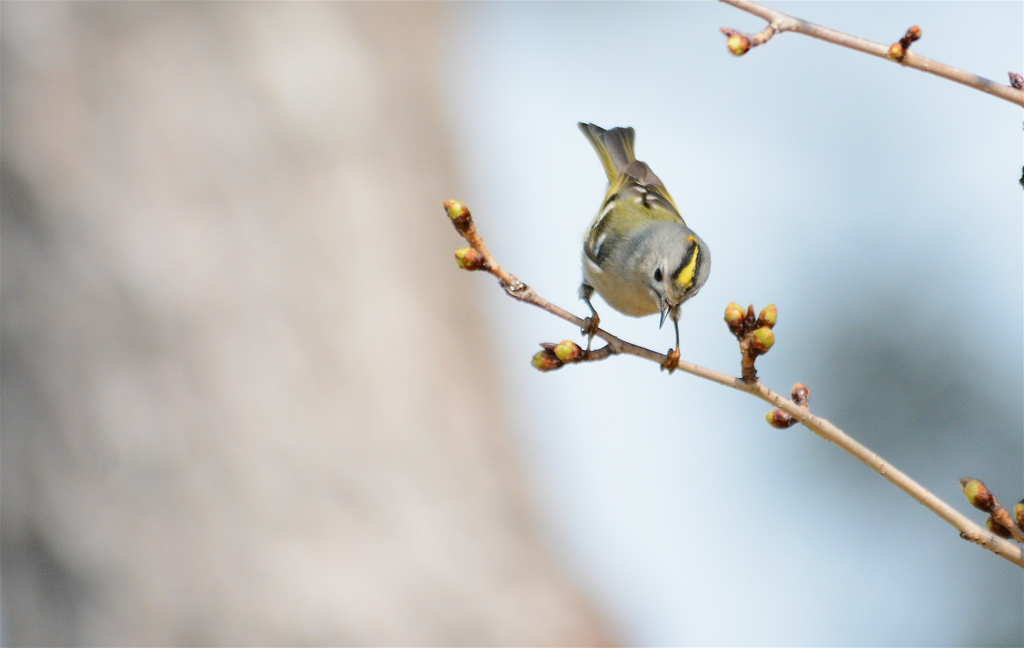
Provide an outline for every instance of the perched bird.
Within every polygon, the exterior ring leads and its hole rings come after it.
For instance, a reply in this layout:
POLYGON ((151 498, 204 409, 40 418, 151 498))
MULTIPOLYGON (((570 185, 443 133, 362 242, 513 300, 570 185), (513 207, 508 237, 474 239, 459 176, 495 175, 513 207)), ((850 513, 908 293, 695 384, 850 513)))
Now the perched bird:
POLYGON ((685 223, 667 189, 646 163, 636 160, 634 153, 635 130, 630 127, 605 130, 593 124, 580 123, 579 128, 592 144, 600 159, 609 181, 609 186, 601 207, 585 238, 582 257, 583 279, 578 293, 592 311, 583 332, 592 337, 599 324, 599 318, 590 300, 595 289, 612 308, 627 315, 639 317, 661 312, 660 327, 669 317, 674 322, 676 339, 675 356, 678 362, 679 337, 678 324, 680 305, 698 292, 708 278, 711 262, 708 246, 685 223))

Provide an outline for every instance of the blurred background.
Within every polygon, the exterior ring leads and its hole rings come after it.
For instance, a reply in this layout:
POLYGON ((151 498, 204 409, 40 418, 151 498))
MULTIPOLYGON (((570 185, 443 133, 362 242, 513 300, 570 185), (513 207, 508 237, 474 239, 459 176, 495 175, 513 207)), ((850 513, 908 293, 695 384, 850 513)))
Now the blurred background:
MULTIPOLYGON (((763 402, 629 357, 539 375, 528 363, 539 342, 582 338, 570 325, 507 298, 489 276, 458 271, 450 253, 462 244, 442 212, 443 199, 464 200, 499 261, 549 300, 584 315, 576 296, 581 239, 604 195, 604 173, 575 122, 637 128, 637 152, 664 181, 715 259, 709 283, 682 311, 682 358, 738 374, 737 346, 720 319, 728 301, 778 306, 777 346, 757 364, 763 381, 784 394, 798 380, 812 388, 811 406, 975 520, 956 480, 982 478, 1006 505, 1024 496, 1024 251, 1021 108, 963 86, 798 35, 786 34, 738 59, 728 54, 719 26, 757 32, 763 21, 718 3, 7 3, 0 5, 2 201, 0 391, 0 639, 4 644, 177 645, 1022 645, 1024 584, 1020 569, 971 544, 877 475, 800 427, 778 432, 765 426, 763 402)), ((1003 83, 1008 69, 1024 73, 1024 4, 1004 2, 772 3, 804 19, 887 44, 918 23, 924 32, 914 51, 1003 83)), ((659 351, 672 345, 672 330, 617 314, 596 299, 606 329, 659 351)))

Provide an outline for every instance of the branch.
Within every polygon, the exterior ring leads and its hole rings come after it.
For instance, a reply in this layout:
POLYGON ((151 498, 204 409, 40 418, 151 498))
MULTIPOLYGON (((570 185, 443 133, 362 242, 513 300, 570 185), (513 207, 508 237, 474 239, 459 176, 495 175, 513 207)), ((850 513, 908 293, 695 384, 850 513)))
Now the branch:
MULTIPOLYGON (((753 340, 759 332, 770 332, 777 316, 774 307, 765 308, 759 317, 754 318, 752 306, 745 314, 737 315, 738 304, 730 304, 726 312, 726 321, 744 348, 744 340, 749 340, 743 353, 743 372, 746 379, 732 376, 685 361, 678 361, 678 369, 693 375, 758 397, 803 425, 822 438, 837 445, 888 480, 958 530, 962 537, 1023 568, 1024 556, 1021 547, 1004 539, 975 523, 872 451, 851 438, 829 421, 811 413, 807 405, 809 390, 799 384, 794 387, 794 400, 787 399, 763 385, 753 372, 752 357, 766 352, 771 346, 765 335, 761 335, 760 348, 753 340)), ((581 328, 587 324, 584 320, 542 298, 498 264, 477 232, 468 208, 459 201, 445 202, 447 212, 457 230, 471 246, 456 251, 455 255, 460 267, 469 270, 483 270, 497 277, 503 288, 513 298, 538 307, 581 328)), ((554 369, 566 362, 600 361, 613 355, 633 355, 665 366, 668 356, 622 340, 599 327, 593 334, 608 343, 597 351, 585 351, 569 341, 558 345, 548 345, 535 357, 534 365, 541 369, 554 369), (537 356, 551 362, 546 366, 538 366, 537 356)), ((772 423, 773 412, 768 417, 772 423)))
POLYGON ((788 31, 796 32, 892 61, 957 82, 1024 107, 1024 92, 1014 82, 1020 75, 1010 72, 1011 85, 1003 85, 974 74, 924 57, 910 51, 910 44, 921 37, 920 27, 911 27, 900 41, 889 46, 846 34, 799 19, 748 0, 719 0, 762 18, 770 24, 758 34, 749 35, 727 28, 721 28, 727 37, 729 50, 737 56, 746 53, 751 48, 765 43, 778 33, 788 31))

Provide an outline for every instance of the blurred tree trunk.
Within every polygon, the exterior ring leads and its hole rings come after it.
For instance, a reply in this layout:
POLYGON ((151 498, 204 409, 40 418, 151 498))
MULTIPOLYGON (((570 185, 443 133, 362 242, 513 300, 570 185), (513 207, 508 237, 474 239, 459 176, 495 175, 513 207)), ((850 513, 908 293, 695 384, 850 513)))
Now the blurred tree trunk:
POLYGON ((435 86, 445 12, 457 9, 437 4, 4 3, 2 10, 2 516, 3 638, 5 644, 593 644, 607 641, 602 623, 545 552, 534 529, 515 451, 497 413, 499 387, 465 281, 450 257, 458 242, 439 206, 456 188, 435 86))

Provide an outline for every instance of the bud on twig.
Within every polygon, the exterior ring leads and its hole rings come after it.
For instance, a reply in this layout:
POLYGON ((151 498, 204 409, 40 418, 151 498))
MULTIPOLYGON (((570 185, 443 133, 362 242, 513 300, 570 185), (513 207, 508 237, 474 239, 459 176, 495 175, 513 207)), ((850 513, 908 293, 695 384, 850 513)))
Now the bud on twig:
POLYGON ((963 492, 970 504, 976 508, 986 512, 990 512, 996 500, 991 493, 981 481, 969 478, 965 478, 960 480, 963 492))
POLYGON ((1024 500, 1022 500, 1014 506, 1014 516, 1017 523, 1020 527, 1024 528, 1024 500))
POLYGON ((985 525, 988 530, 997 536, 1008 539, 1013 537, 1012 533, 1007 529, 1001 525, 991 516, 986 519, 985 525))
POLYGON ((732 302, 727 305, 724 318, 730 331, 737 336, 741 336, 744 332, 744 323, 745 311, 739 304, 732 302))
POLYGON ((538 352, 532 357, 531 364, 534 368, 545 372, 555 370, 561 368, 563 364, 551 350, 545 349, 538 352))
POLYGON ((767 326, 763 326, 753 331, 751 342, 751 351, 758 355, 762 355, 768 352, 775 342, 775 336, 771 329, 767 326))
POLYGON ((729 35, 727 41, 727 46, 730 52, 735 56, 740 56, 748 52, 751 47, 750 39, 745 36, 734 32, 733 34, 729 35))
POLYGON ((777 322, 778 313, 774 304, 767 305, 757 316, 752 304, 744 310, 737 302, 731 302, 726 307, 724 319, 730 331, 739 341, 741 357, 741 378, 747 385, 758 381, 755 363, 757 357, 768 352, 775 342, 775 337, 772 329, 777 322))
POLYGON ((776 409, 769 412, 765 417, 767 422, 773 427, 777 429, 786 429, 796 424, 797 420, 783 410, 776 409))
POLYGON ((564 340, 553 348, 553 352, 558 359, 564 363, 569 363, 576 362, 582 359, 584 355, 583 349, 573 341, 568 340, 564 340))
MULTIPOLYGON (((765 418, 770 425, 778 429, 784 429, 796 424, 798 419, 784 410, 776 409, 768 413, 765 418)), ((801 383, 796 383, 792 389, 792 398, 793 402, 805 410, 809 411, 809 399, 810 389, 801 383)))
POLYGON ((471 215, 467 207, 462 203, 458 201, 452 200, 443 203, 448 215, 456 229, 463 234, 470 232, 474 227, 471 215))
POLYGON ((792 399, 796 404, 806 408, 809 404, 810 389, 801 383, 794 384, 792 391, 792 399))
POLYGON ((766 326, 770 328, 773 328, 777 322, 777 317, 778 315, 777 310, 774 304, 771 304, 762 309, 756 321, 756 326, 761 327, 766 326))
POLYGON ((483 256, 477 251, 472 248, 466 247, 456 250, 455 257, 459 266, 466 270, 472 271, 486 269, 486 263, 483 256))
POLYGON ((1024 89, 1024 77, 1018 73, 1012 72, 1008 72, 1010 82, 1010 86, 1016 89, 1020 90, 1024 89))
POLYGON ((908 29, 903 37, 896 43, 891 46, 888 51, 888 56, 893 59, 902 62, 906 56, 911 44, 921 38, 922 30, 919 26, 915 25, 908 29))

